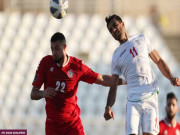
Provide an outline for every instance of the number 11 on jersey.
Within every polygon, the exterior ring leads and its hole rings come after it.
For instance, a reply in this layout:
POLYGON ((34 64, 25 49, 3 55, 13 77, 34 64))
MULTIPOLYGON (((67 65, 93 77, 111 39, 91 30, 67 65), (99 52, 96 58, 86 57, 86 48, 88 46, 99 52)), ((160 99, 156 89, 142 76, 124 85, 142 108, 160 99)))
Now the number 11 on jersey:
POLYGON ((134 47, 130 49, 130 53, 132 54, 133 58, 138 55, 137 51, 136 51, 135 47, 134 47))

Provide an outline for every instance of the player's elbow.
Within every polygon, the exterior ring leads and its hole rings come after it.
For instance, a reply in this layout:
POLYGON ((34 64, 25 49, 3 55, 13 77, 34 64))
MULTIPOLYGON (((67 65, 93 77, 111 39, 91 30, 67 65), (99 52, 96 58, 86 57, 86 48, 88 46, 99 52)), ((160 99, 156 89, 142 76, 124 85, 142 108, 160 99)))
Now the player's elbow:
POLYGON ((31 100, 37 100, 33 92, 33 90, 30 95, 31 100))
POLYGON ((35 98, 32 92, 31 92, 30 96, 31 100, 35 100, 35 98))

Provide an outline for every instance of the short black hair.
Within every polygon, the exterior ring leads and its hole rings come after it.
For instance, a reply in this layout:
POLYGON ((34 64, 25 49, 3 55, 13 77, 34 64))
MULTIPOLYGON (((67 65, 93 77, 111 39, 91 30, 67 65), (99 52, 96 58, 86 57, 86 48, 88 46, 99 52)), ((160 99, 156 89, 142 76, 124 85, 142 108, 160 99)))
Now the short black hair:
POLYGON ((167 94, 167 100, 170 99, 174 99, 172 98, 176 99, 177 102, 177 98, 173 92, 171 92, 167 94))
POLYGON ((112 15, 111 15, 105 18, 105 20, 107 24, 107 27, 113 18, 119 21, 120 22, 122 22, 121 16, 120 18, 118 15, 114 14, 112 15))
POLYGON ((66 41, 65 37, 62 33, 58 32, 56 32, 51 38, 51 42, 62 41, 66 41))

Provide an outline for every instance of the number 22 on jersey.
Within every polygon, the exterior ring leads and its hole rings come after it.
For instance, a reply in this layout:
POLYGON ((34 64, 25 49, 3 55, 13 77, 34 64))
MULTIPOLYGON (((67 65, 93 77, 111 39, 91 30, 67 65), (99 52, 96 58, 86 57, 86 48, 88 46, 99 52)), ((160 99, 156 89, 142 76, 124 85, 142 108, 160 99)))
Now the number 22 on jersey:
POLYGON ((138 55, 137 51, 136 51, 135 47, 134 47, 130 49, 130 53, 133 57, 133 58, 138 55))
POLYGON ((63 93, 66 92, 64 90, 65 86, 65 82, 62 82, 58 81, 57 80, 56 85, 55 91, 59 91, 63 93), (61 85, 61 89, 59 89, 60 87, 61 85))

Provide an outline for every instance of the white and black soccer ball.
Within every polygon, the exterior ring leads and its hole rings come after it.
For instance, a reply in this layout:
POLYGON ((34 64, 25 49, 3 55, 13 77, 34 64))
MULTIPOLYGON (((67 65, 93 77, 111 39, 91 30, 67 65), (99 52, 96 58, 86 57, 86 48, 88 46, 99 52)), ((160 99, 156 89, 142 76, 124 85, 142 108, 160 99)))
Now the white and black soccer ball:
POLYGON ((50 11, 52 15, 53 16, 58 19, 60 19, 66 16, 68 11, 68 5, 69 7, 68 2, 68 0, 50 0, 50 11))

